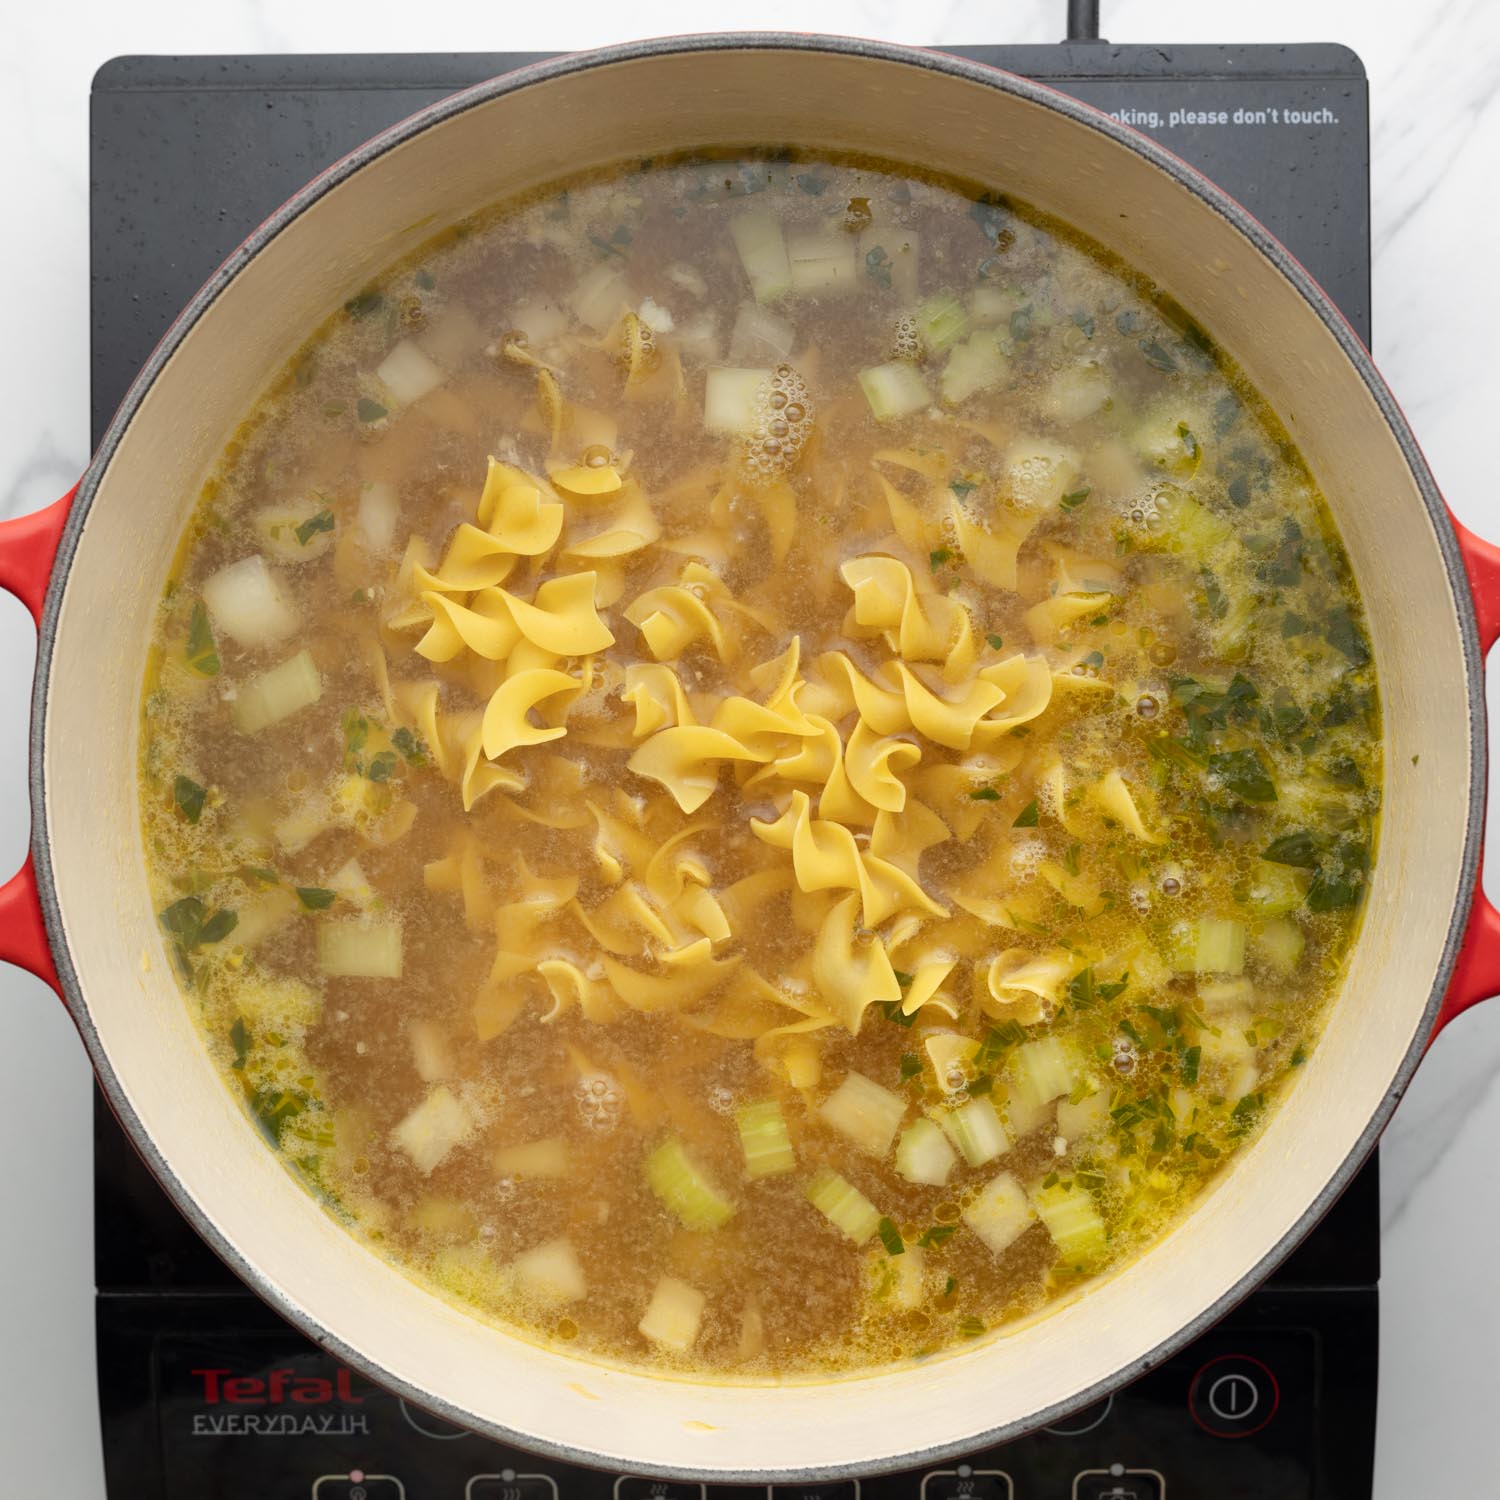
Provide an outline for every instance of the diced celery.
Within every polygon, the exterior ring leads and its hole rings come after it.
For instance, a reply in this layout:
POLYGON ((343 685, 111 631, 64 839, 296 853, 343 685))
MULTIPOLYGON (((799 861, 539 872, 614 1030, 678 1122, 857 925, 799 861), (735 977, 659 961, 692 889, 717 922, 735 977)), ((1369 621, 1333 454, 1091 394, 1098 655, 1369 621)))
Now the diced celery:
POLYGON ((1043 1123, 1048 1111, 1048 1103, 1034 1104, 1029 1098, 1025 1099, 1013 1088, 1002 1088, 991 1093, 1005 1122, 1008 1135, 1017 1142, 1029 1135, 1043 1123))
POLYGON ((736 436, 741 436, 753 431, 759 419, 759 399, 771 376, 769 369, 721 368, 709 369, 706 376, 704 422, 707 431, 736 436))
POLYGON ((252 649, 272 645, 292 635, 298 629, 299 617, 285 597, 263 557, 255 554, 218 570, 204 582, 201 594, 215 630, 228 635, 241 645, 252 649))
MULTIPOLYGON (((501 326, 525 333, 532 349, 544 346, 566 331, 569 325, 569 314, 560 303, 539 297, 526 300, 513 308, 501 326)), ((606 278, 620 273, 604 267, 606 278)))
POLYGON ((774 301, 792 288, 792 276, 782 223, 773 211, 762 207, 741 213, 730 223, 730 232, 756 300, 762 303, 774 301))
POLYGON ((1009 364, 1000 348, 997 334, 993 330, 983 329, 953 347, 940 377, 939 388, 942 400, 949 405, 959 404, 978 392, 990 389, 1002 383, 1009 371, 1009 364))
POLYGON ((239 918, 233 933, 234 945, 248 951, 270 934, 285 925, 299 909, 299 902, 290 890, 280 886, 271 888, 247 900, 239 909, 239 918))
POLYGON ((319 967, 327 974, 342 977, 382 978, 399 979, 403 971, 403 952, 402 929, 398 921, 346 920, 324 918, 318 922, 316 944, 319 967))
POLYGON ((686 1283, 674 1277, 663 1276, 658 1281, 647 1309, 637 1328, 650 1341, 680 1352, 690 1348, 699 1336, 706 1299, 705 1295, 686 1283))
POLYGON ((1056 1245, 1063 1261, 1071 1266, 1083 1266, 1095 1260, 1105 1249, 1107 1238, 1105 1225, 1090 1194, 1081 1186, 1056 1183, 1049 1187, 1038 1188, 1032 1195, 1033 1205, 1056 1245))
POLYGON ((853 291, 856 287, 857 268, 854 239, 847 234, 802 233, 788 237, 787 252, 792 290, 801 293, 817 292, 822 293, 853 291))
POLYGON ((1056 1120, 1058 1135, 1071 1144, 1088 1138, 1109 1124, 1109 1095, 1106 1090, 1100 1089, 1086 1095, 1076 1103, 1064 1098, 1058 1103, 1056 1120))
POLYGON ((430 1174, 452 1151, 469 1137, 475 1125, 465 1107, 446 1085, 439 1085, 393 1129, 392 1141, 424 1175, 430 1174))
POLYGON ((1246 924, 1236 919, 1207 917, 1200 917, 1195 924, 1195 935, 1191 968, 1194 972, 1238 975, 1243 971, 1247 936, 1246 924))
POLYGON ((1204 1016, 1212 1018, 1233 1010, 1244 1010, 1253 1007, 1255 995, 1254 985, 1242 976, 1231 979, 1203 980, 1197 986, 1198 1009, 1204 1016))
POLYGON ((821 1117, 866 1153, 879 1158, 886 1153, 906 1111, 906 1099, 858 1073, 851 1072, 818 1109, 821 1117))
POLYGON ((976 287, 969 297, 969 308, 973 322, 980 324, 1008 323, 1012 315, 1023 306, 1023 298, 1015 292, 989 284, 976 287))
POLYGON ((990 1097, 981 1097, 970 1100, 958 1108, 942 1112, 938 1117, 939 1124, 970 1166, 981 1166, 1010 1150, 1011 1142, 990 1097))
POLYGON ((1257 955, 1273 968, 1284 975, 1293 973, 1302 959, 1306 940, 1301 928, 1296 922, 1287 918, 1277 918, 1263 924, 1253 940, 1257 955))
POLYGON ((689 1158, 681 1142, 671 1139, 663 1143, 646 1159, 645 1172, 648 1184, 667 1209, 676 1215, 687 1229, 703 1231, 719 1228, 733 1216, 736 1206, 717 1189, 689 1158))
POLYGON ((1026 1042, 1015 1050, 1010 1066, 1014 1094, 1022 1104, 1034 1107, 1044 1106, 1053 1099, 1071 1094, 1077 1079, 1074 1059, 1060 1038, 1048 1036, 1026 1042))
POLYGON ((452 1076, 454 1069, 452 1054, 443 1031, 434 1023, 427 1021, 414 1021, 409 1026, 408 1033, 415 1070, 424 1082, 435 1083, 452 1076))
POLYGON ((795 342, 795 330, 790 322, 754 301, 747 301, 740 307, 730 335, 729 359, 743 366, 762 362, 774 364, 787 358, 795 342))
POLYGON ((1011 1173, 1001 1173, 981 1190, 962 1211, 962 1219, 995 1255, 1003 1254, 1035 1220, 1034 1212, 1021 1185, 1011 1173))
POLYGON ((1224 615, 1212 622, 1211 631, 1216 652, 1223 660, 1232 662, 1242 660, 1249 650, 1253 628, 1260 606, 1255 595, 1242 587, 1233 586, 1226 588, 1227 606, 1224 615))
POLYGON ((530 1179, 561 1179, 569 1172, 569 1151, 564 1137, 555 1136, 515 1145, 503 1146, 496 1149, 492 1161, 497 1176, 530 1179))
POLYGON ((240 686, 233 704, 233 712, 237 727, 243 734, 253 734, 273 725, 319 700, 322 690, 321 677, 309 652, 304 650, 240 686))
POLYGON ((587 1287, 585 1277, 576 1253, 568 1239, 558 1238, 541 1244, 523 1253, 511 1262, 511 1270, 519 1290, 538 1300, 558 1304, 580 1300, 586 1295, 587 1287))
POLYGON ((922 1185, 941 1186, 947 1182, 956 1159, 955 1151, 942 1131, 932 1120, 924 1118, 916 1121, 902 1133, 896 1152, 896 1170, 905 1180, 922 1185))
POLYGON ((780 1104, 773 1099, 759 1103, 743 1106, 736 1111, 736 1119, 748 1174, 754 1179, 791 1171, 795 1166, 796 1160, 780 1104))
POLYGON ((442 369, 435 363, 411 340, 402 340, 391 349, 375 371, 377 377, 396 405, 407 405, 415 402, 439 387, 446 378, 442 369))
POLYGON ((1310 874, 1297 868, 1258 860, 1252 870, 1252 878, 1248 893, 1248 901, 1258 914, 1268 917, 1277 917, 1293 911, 1302 904, 1310 882, 1310 874))
POLYGON ((957 297, 949 293, 940 293, 928 299, 918 308, 915 316, 919 332, 925 346, 934 353, 943 352, 964 336, 969 326, 969 314, 957 297))
POLYGON ((824 1167, 807 1186, 807 1198, 819 1211, 856 1244, 863 1244, 876 1232, 881 1216, 878 1209, 857 1189, 838 1173, 824 1167))
POLYGON ((930 405, 931 395, 920 373, 914 365, 905 361, 893 361, 860 370, 858 379, 876 420, 885 421, 909 415, 930 405))

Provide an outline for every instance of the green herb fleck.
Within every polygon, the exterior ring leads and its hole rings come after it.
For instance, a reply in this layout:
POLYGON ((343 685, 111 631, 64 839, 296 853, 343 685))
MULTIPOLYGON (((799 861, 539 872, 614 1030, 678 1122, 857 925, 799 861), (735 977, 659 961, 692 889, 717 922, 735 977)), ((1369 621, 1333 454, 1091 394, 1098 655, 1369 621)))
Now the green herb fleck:
POLYGON ((1017 341, 1027 341, 1032 337, 1033 327, 1033 308, 1028 305, 1012 312, 1009 321, 1009 330, 1011 337, 1017 341))
POLYGON ((299 545, 306 546, 315 535, 335 530, 335 519, 331 510, 326 508, 296 526, 295 532, 299 545))
POLYGON ((377 753, 371 760, 364 774, 372 782, 383 782, 389 779, 398 769, 400 762, 395 752, 387 750, 377 753))
POLYGON ((1301 1067, 1305 1062, 1308 1054, 1305 1045, 1299 1043, 1293 1051, 1289 1060, 1289 1065, 1293 1067, 1301 1067))
POLYGON ((934 1224, 924 1231, 917 1241, 918 1246, 922 1248, 939 1248, 956 1233, 958 1225, 948 1224, 934 1224))
POLYGON ((887 1019, 897 1026, 907 1029, 912 1027, 916 1018, 916 1013, 907 1014, 903 1012, 902 1002, 881 1002, 881 1008, 887 1019))
POLYGON ((878 245, 871 248, 864 257, 866 273, 881 286, 890 287, 892 282, 891 260, 884 247, 878 245))
POLYGON ((1039 809, 1037 799, 1033 798, 1021 811, 1013 821, 1012 826, 1022 828, 1035 827, 1039 826, 1039 809))
POLYGON ((953 560, 954 555, 951 549, 942 547, 929 552, 929 562, 931 571, 935 572, 953 560))
POLYGON ((191 669, 203 676, 216 676, 220 670, 220 661, 211 624, 204 604, 200 601, 195 603, 191 613, 185 654, 191 669))
POLYGON ((916 1054, 910 1053, 904 1053, 901 1057, 899 1067, 899 1080, 904 1083, 919 1075, 922 1070, 922 1062, 916 1054))
POLYGON ((905 1246, 897 1226, 887 1217, 882 1217, 877 1227, 877 1233, 888 1254, 894 1257, 905 1253, 905 1246))
POLYGON ((811 196, 821 196, 829 184, 827 178, 810 172, 796 175, 794 180, 801 191, 811 196))
POLYGON ((360 422, 368 424, 377 422, 388 416, 388 409, 378 402, 370 398, 361 396, 358 400, 356 406, 356 413, 360 422))
POLYGON ((1066 511, 1073 511, 1079 508, 1088 498, 1091 493, 1091 487, 1086 486, 1078 490, 1062 495, 1059 503, 1061 508, 1066 511))
POLYGON ((233 1052, 232 1069, 243 1071, 248 1059, 250 1043, 249 1033, 243 1017, 238 1017, 230 1028, 229 1037, 233 1052))
POLYGON ((1000 795, 995 788, 987 786, 969 790, 969 796, 970 800, 989 802, 999 801, 1000 795))
POLYGON ((1004 639, 999 633, 991 633, 986 636, 986 643, 993 649, 998 651, 1004 647, 1004 639))
POLYGON ((1072 321, 1083 333, 1086 338, 1092 340, 1095 334, 1096 326, 1094 318, 1081 308, 1072 313, 1072 321))
POLYGON ((1262 851, 1261 858, 1269 862, 1297 868, 1314 869, 1318 866, 1319 840, 1309 831, 1301 830, 1278 837, 1262 851))
POLYGON ((1201 1060, 1201 1047, 1196 1045, 1188 1048, 1183 1052, 1180 1067, 1180 1078, 1184 1085, 1189 1086, 1195 1085, 1198 1079, 1201 1060))
POLYGON ((344 310, 352 317, 363 318, 377 311, 384 303, 383 295, 376 289, 368 289, 356 295, 344 304, 344 310))
POLYGON ((431 272, 425 269, 420 269, 415 274, 415 282, 421 289, 429 291, 434 290, 437 284, 436 279, 431 272))
POLYGON ((302 905, 309 910, 324 910, 331 906, 336 898, 336 892, 326 888, 300 886, 295 889, 302 905))
POLYGON ((184 775, 178 774, 174 782, 174 801, 189 823, 194 825, 198 823, 205 804, 207 793, 205 788, 184 775))
POLYGON ((1168 373, 1175 372, 1178 368, 1177 360, 1155 339, 1141 340, 1138 346, 1147 363, 1158 370, 1168 373))
POLYGON ((1217 778, 1224 788, 1247 801, 1256 802, 1271 802, 1277 800, 1276 790, 1267 769, 1254 748, 1213 754, 1208 757, 1208 767, 1210 774, 1217 778))
POLYGON ((237 923, 237 913, 224 907, 210 914, 201 899, 196 896, 188 896, 168 906, 159 916, 165 930, 174 937, 188 954, 202 945, 219 943, 232 932, 237 923))
POLYGON ((424 767, 427 763, 426 750, 423 741, 409 728, 403 726, 397 728, 391 735, 392 744, 406 762, 415 767, 424 767))
POLYGON ((958 478, 950 481, 949 488, 958 500, 963 500, 978 486, 976 481, 963 478, 958 478))

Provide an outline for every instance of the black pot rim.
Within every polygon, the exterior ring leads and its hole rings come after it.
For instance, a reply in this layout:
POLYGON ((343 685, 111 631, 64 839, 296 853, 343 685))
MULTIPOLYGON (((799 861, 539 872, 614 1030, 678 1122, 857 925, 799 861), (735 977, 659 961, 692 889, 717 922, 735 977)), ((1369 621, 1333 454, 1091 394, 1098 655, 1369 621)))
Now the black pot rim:
POLYGON ((218 1231, 177 1177, 130 1104, 95 1028, 67 946, 53 870, 43 775, 46 711, 61 600, 77 544, 111 460, 159 373, 211 306, 264 247, 332 189, 419 133, 499 97, 567 75, 664 55, 720 50, 782 50, 867 58, 929 70, 1026 99, 1107 137, 1142 156, 1232 225, 1294 287, 1327 327, 1392 430, 1430 517, 1445 563, 1462 637, 1469 705, 1470 785, 1459 895, 1421 1021, 1385 1097, 1339 1167, 1288 1232, 1213 1304, 1149 1351, 1069 1399, 958 1441, 913 1449, 899 1458, 873 1464, 855 1457, 809 1469, 706 1470, 682 1465, 652 1466, 662 1478, 725 1483, 766 1483, 849 1479, 873 1473, 932 1466, 1056 1422, 1157 1367, 1219 1320, 1267 1277, 1325 1215, 1371 1153, 1423 1054, 1461 945, 1480 862, 1486 780, 1486 724, 1483 708, 1483 661, 1467 577, 1446 508, 1406 419, 1364 347, 1324 292, 1286 248, 1236 201, 1159 144, 1067 95, 995 68, 937 51, 855 38, 779 32, 675 36, 583 52, 524 67, 442 99, 361 145, 292 196, 229 256, 178 316, 130 387, 80 485, 59 545, 39 630, 32 707, 29 779, 36 878, 50 942, 64 994, 104 1093, 140 1154, 191 1226, 251 1289, 312 1341, 378 1384, 462 1427, 550 1458, 606 1470, 618 1467, 610 1455, 545 1440, 475 1416, 424 1391, 361 1353, 298 1306, 218 1231))

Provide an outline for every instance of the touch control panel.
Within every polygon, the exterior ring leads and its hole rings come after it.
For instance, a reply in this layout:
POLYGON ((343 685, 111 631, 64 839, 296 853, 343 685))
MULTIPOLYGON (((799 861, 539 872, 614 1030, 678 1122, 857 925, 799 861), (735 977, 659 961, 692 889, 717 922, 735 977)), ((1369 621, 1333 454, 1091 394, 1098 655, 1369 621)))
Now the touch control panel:
MULTIPOLYGON (((99 1350, 109 1376, 106 1400, 129 1388, 142 1394, 129 1430, 140 1436, 136 1465, 138 1500, 176 1500, 185 1495, 212 1495, 218 1500, 880 1500, 1186 1500, 1221 1493, 1223 1476, 1233 1474, 1235 1500, 1321 1500, 1351 1492, 1323 1489, 1317 1444, 1345 1418, 1341 1402, 1366 1399, 1353 1377, 1374 1377, 1373 1319, 1352 1300, 1264 1292, 1231 1320, 1126 1389, 1006 1444, 891 1475, 753 1486, 707 1484, 642 1473, 608 1473, 539 1458, 482 1438, 375 1386, 307 1342, 250 1298, 185 1297, 172 1300, 170 1319, 138 1298, 100 1299, 99 1350)), ((116 1463, 131 1456, 111 1447, 116 1463)))

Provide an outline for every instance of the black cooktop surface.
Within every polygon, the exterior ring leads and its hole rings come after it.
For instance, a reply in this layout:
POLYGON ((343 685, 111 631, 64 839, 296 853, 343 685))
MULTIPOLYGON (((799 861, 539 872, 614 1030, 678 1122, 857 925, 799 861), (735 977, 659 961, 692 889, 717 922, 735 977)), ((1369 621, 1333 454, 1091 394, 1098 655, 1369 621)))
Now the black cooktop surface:
MULTIPOLYGON (((141 1165, 102 1102, 96 1100, 96 1255, 99 1367, 107 1475, 111 1500, 306 1500, 595 1500, 704 1500, 699 1486, 594 1472, 542 1460, 445 1426, 341 1368, 263 1306, 200 1242, 141 1165)), ((787 1500, 857 1500, 860 1494, 938 1500, 1368 1500, 1373 1462, 1379 1254, 1378 1172, 1373 1161, 1323 1223, 1271 1281, 1212 1332, 1133 1386, 1065 1423, 943 1469, 834 1485, 786 1486, 787 1500)), ((96 442, 138 368, 178 310, 229 251, 294 189, 365 138, 447 93, 536 59, 534 54, 115 59, 96 75, 91 103, 92 414, 96 442)), ((1293 250, 1369 343, 1368 90, 1360 61, 1339 46, 1154 47, 1099 44, 947 49, 1047 82, 1154 136, 1235 195, 1293 250)))

